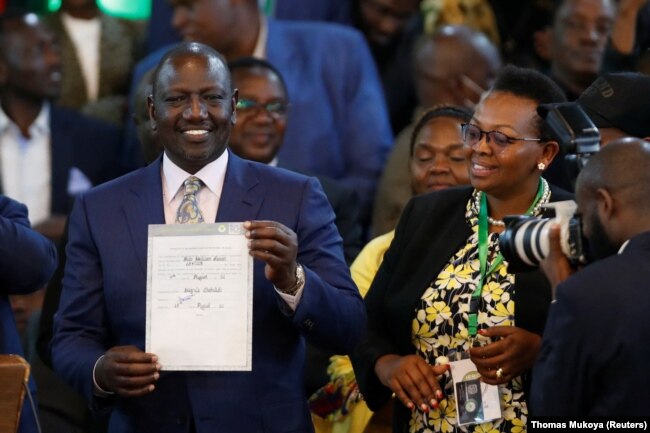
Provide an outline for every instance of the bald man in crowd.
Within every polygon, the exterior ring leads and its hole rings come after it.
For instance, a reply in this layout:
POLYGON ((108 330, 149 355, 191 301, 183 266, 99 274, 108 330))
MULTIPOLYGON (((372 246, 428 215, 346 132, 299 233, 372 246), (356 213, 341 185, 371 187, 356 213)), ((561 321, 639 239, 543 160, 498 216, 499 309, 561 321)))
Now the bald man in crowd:
POLYGON ((584 230, 596 262, 570 276, 573 270, 560 250, 558 227, 551 231, 552 250, 542 266, 555 289, 555 301, 551 306, 537 363, 534 370, 531 394, 531 413, 536 416, 565 416, 570 417, 647 415, 650 398, 650 376, 647 371, 650 348, 645 342, 650 338, 650 322, 647 317, 650 300, 650 188, 650 143, 634 138, 625 138, 609 144, 592 158, 578 177, 576 192, 579 212, 582 216, 584 230))
MULTIPOLYGON (((478 101, 481 95, 491 84, 501 66, 499 52, 485 35, 463 26, 443 26, 434 35, 424 37, 418 41, 414 55, 416 88, 419 99, 419 107, 415 112, 415 120, 419 117, 423 110, 437 105, 448 104, 472 108, 478 101)), ((400 133, 382 174, 373 213, 372 232, 373 237, 380 235, 393 230, 405 205, 413 195, 411 184, 409 167, 410 153, 410 139, 413 128, 413 123, 400 133)))

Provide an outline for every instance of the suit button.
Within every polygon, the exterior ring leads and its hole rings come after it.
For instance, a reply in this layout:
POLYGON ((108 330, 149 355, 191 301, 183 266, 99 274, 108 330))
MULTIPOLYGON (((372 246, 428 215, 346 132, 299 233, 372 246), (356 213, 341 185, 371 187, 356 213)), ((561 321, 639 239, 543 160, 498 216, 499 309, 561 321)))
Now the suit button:
POLYGON ((312 329, 314 324, 312 320, 310 319, 305 319, 303 322, 303 324, 306 328, 310 330, 312 329))

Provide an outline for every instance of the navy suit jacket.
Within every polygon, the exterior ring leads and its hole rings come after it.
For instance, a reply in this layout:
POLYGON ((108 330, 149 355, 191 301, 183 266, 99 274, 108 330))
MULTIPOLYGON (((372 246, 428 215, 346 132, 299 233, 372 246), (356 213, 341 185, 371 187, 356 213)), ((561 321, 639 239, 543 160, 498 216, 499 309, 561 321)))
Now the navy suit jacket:
MULTIPOLYGON (((286 165, 301 171, 328 176, 357 191, 365 209, 369 211, 378 179, 393 142, 393 138, 382 88, 374 62, 363 36, 355 30, 339 25, 314 22, 277 21, 268 19, 267 59, 281 72, 287 85, 291 106, 283 145, 278 156, 286 165)), ((131 87, 132 96, 143 74, 154 67, 170 46, 148 56, 137 65, 131 87)), ((143 161, 134 126, 128 124, 125 163, 143 161)))
POLYGON ((647 416, 649 412, 650 392, 650 375, 647 370, 650 357, 650 321, 648 314, 650 303, 650 232, 645 232, 632 238, 622 253, 593 263, 558 285, 556 301, 551 306, 540 353, 534 369, 531 397, 531 414, 538 416, 566 416, 570 417, 597 416, 647 416))
POLYGON ((70 211, 74 195, 69 193, 68 187, 71 167, 77 167, 94 186, 116 177, 123 172, 120 165, 121 141, 120 130, 116 127, 83 115, 75 111, 52 105, 50 113, 50 117, 52 168, 52 192, 51 209, 52 213, 67 215, 70 211))
MULTIPOLYGON (((347 25, 352 23, 351 0, 310 0, 308 4, 303 0, 278 0, 272 15, 275 19, 286 20, 319 21, 334 22, 347 25)), ((169 44, 179 42, 181 39, 172 26, 173 7, 165 0, 153 0, 149 22, 153 24, 148 27, 148 34, 147 53, 153 52, 169 44)))
MULTIPOLYGON (((256 260, 254 268, 253 367, 251 372, 163 372, 154 392, 142 398, 127 399, 115 398, 109 429, 111 433, 186 432, 193 417, 197 432, 312 432, 311 419, 303 392, 305 341, 339 353, 351 350, 365 328, 365 308, 343 259, 340 237, 336 231, 333 212, 316 180, 280 169, 241 159, 231 153, 216 220, 221 222, 263 219, 279 221, 298 234, 298 260, 305 267, 306 281, 302 297, 295 313, 291 312, 264 275, 264 264, 256 260)), ((95 362, 109 347, 132 344, 144 350, 147 248, 148 224, 164 224, 161 178, 161 163, 159 159, 151 165, 84 193, 77 199, 70 218, 66 268, 52 346, 52 359, 55 371, 88 399, 92 399, 92 373, 95 362)))
MULTIPOLYGON (((44 286, 53 273, 56 266, 56 250, 53 244, 44 237, 30 228, 26 206, 0 194, 0 354, 23 354, 22 348, 9 301, 8 295, 21 295, 30 293, 44 286)), ((37 430, 34 422, 32 408, 29 402, 24 402, 19 433, 35 433, 37 430)), ((30 383, 32 391, 34 391, 33 383, 30 383)))

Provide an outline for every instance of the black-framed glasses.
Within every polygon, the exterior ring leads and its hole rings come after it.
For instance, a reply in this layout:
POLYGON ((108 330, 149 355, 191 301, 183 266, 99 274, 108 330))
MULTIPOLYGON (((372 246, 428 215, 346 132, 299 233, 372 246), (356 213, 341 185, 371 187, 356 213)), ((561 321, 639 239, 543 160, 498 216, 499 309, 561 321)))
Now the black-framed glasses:
POLYGON ((515 141, 527 141, 540 142, 543 140, 538 138, 515 137, 511 137, 501 132, 493 130, 491 131, 485 131, 473 124, 461 124, 462 138, 465 145, 469 147, 472 147, 481 141, 484 135, 486 136, 486 140, 488 144, 493 143, 500 148, 504 148, 515 141))
POLYGON ((242 98, 237 101, 236 108, 237 111, 245 113, 249 113, 258 112, 259 109, 263 108, 267 113, 273 117, 278 118, 286 116, 289 106, 288 102, 282 101, 274 101, 266 103, 261 103, 255 100, 242 98))

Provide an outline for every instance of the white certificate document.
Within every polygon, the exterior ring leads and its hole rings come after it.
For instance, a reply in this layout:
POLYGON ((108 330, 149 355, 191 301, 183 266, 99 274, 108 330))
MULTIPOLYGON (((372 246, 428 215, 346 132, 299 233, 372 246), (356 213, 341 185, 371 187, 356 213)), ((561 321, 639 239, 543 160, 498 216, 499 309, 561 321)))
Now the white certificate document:
POLYGON ((249 255, 248 242, 244 235, 243 223, 203 223, 196 224, 149 225, 148 244, 146 316, 146 351, 157 355, 163 370, 240 371, 250 371, 252 367, 253 257, 249 255))

